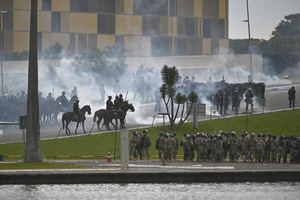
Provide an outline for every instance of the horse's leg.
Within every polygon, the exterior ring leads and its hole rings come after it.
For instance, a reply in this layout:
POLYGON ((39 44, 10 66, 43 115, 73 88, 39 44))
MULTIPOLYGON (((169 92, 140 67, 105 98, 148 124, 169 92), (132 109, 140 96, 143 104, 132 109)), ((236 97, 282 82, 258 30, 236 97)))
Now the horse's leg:
POLYGON ((98 130, 101 131, 100 126, 100 125, 102 118, 98 118, 97 123, 98 130))
POLYGON ((104 118, 104 122, 102 126, 103 127, 105 125, 108 131, 109 129, 110 131, 109 123, 110 123, 108 119, 106 118, 104 118))
POLYGON ((66 124, 66 135, 69 135, 68 130, 68 122, 67 120, 65 126, 66 124))
POLYGON ((115 121, 115 128, 118 129, 118 118, 116 118, 115 121))
POLYGON ((82 124, 84 134, 86 134, 85 128, 84 125, 84 121, 83 119, 82 124))
POLYGON ((68 126, 69 126, 69 125, 71 121, 66 121, 66 131, 68 136, 69 134, 70 136, 71 132, 68 126))
POLYGON ((75 131, 75 135, 77 135, 77 131, 79 124, 79 122, 77 122, 75 131))

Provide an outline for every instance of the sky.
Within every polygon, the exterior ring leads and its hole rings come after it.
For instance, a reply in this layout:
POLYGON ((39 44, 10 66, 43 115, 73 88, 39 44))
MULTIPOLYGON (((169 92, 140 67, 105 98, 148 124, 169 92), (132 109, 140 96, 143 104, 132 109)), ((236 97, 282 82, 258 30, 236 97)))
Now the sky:
MULTIPOLYGON (((300 0, 248 0, 249 4, 250 22, 251 37, 261 39, 269 39, 272 32, 275 28, 285 16, 291 14, 300 13, 300 0)), ((229 0, 229 39, 241 39, 248 38, 248 27, 246 22, 241 22, 247 18, 246 0, 229 0)))

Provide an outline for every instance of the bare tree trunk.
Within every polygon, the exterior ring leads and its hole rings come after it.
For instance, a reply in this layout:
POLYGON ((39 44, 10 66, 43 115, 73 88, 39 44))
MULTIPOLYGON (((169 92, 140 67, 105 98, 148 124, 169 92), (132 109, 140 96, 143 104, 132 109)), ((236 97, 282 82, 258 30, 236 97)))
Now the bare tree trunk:
POLYGON ((175 120, 174 117, 174 101, 172 96, 171 98, 171 118, 172 120, 170 122, 171 127, 169 128, 174 129, 175 120))
POLYGON ((172 120, 169 112, 168 103, 170 99, 170 97, 167 102, 165 99, 166 98, 163 98, 164 104, 165 102, 166 111, 167 111, 170 124, 171 124, 171 122, 172 120))
POLYGON ((194 104, 193 101, 191 105, 191 106, 185 118, 184 119, 183 121, 181 117, 181 119, 179 123, 176 128, 178 129, 181 125, 182 126, 187 119, 191 112, 192 108, 194 104))
POLYGON ((39 112, 38 89, 38 71, 37 48, 37 8, 38 0, 31 0, 31 7, 30 30, 29 64, 28 71, 28 79, 27 114, 27 119, 26 136, 25 153, 24 162, 41 162, 42 160, 40 146, 40 135, 39 112))

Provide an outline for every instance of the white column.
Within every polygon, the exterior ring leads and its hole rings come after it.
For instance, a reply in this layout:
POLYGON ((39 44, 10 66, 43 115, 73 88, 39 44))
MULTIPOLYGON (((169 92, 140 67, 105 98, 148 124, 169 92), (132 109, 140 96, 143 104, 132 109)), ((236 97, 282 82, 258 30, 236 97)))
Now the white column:
POLYGON ((128 171, 129 155, 129 147, 128 134, 128 130, 121 130, 121 138, 120 136, 121 140, 121 172, 127 173, 126 172, 128 171))

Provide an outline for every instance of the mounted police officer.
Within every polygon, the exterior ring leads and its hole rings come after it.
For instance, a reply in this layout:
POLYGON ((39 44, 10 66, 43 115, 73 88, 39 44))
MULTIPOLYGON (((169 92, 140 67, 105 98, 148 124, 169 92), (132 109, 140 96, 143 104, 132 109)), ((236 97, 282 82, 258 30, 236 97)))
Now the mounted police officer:
POLYGON ((119 94, 118 99, 118 106, 117 110, 121 110, 122 108, 122 103, 124 102, 123 95, 121 94, 119 94))
POLYGON ((76 120, 77 119, 79 118, 80 111, 79 104, 79 100, 76 100, 73 105, 73 112, 76 120))
POLYGON ((108 100, 106 102, 106 110, 113 110, 114 105, 112 101, 112 96, 108 96, 108 100))
POLYGON ((64 107, 66 107, 69 101, 68 100, 65 95, 65 93, 63 90, 61 96, 60 96, 55 100, 64 107))
POLYGON ((120 105, 119 97, 120 96, 116 95, 114 101, 114 109, 117 110, 118 110, 120 105))
POLYGON ((123 96, 122 94, 119 94, 119 103, 122 103, 124 101, 123 96))
POLYGON ((294 86, 293 86, 288 90, 289 100, 289 108, 293 108, 294 110, 295 106, 295 96, 296 92, 294 86))
POLYGON ((46 98, 46 102, 49 103, 53 103, 54 102, 54 98, 52 97, 52 93, 48 93, 48 96, 46 98))

